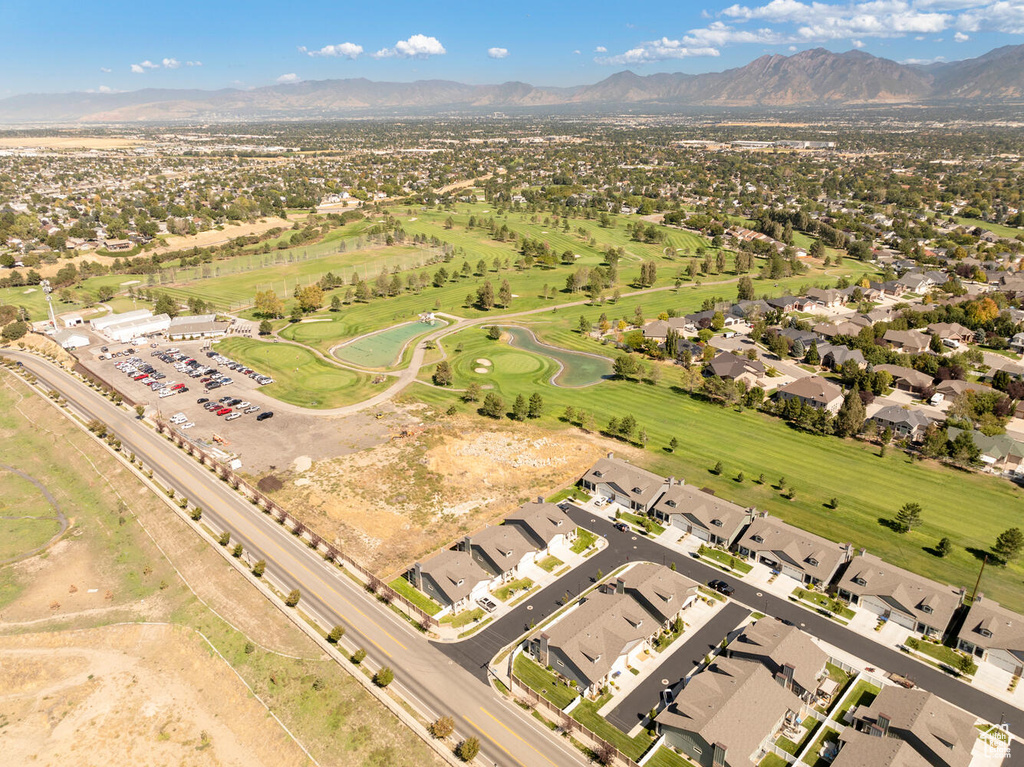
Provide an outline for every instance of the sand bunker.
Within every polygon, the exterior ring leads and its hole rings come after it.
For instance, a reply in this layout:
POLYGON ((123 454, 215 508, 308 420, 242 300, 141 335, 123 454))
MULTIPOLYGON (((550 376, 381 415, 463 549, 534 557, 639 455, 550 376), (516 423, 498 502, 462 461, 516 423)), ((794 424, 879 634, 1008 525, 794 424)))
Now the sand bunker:
POLYGON ((489 373, 489 369, 484 367, 476 367, 475 369, 474 367, 474 372, 478 374, 485 374, 489 373))
POLYGON ((475 360, 476 364, 480 366, 487 367, 491 366, 492 364, 490 360, 483 358, 479 358, 475 360))

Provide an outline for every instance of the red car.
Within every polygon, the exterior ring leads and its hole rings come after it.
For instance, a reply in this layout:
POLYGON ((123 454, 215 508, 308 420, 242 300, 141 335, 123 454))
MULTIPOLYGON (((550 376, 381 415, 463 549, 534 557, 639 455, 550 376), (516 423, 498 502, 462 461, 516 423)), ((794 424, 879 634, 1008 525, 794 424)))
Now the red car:
POLYGON ((179 383, 172 387, 172 390, 179 390, 184 388, 184 383, 179 383))
POLYGON ((222 408, 216 411, 216 416, 223 416, 228 414, 232 412, 232 408, 228 407, 229 408, 222 408))
POLYGON ((133 380, 138 381, 148 377, 148 374, 142 373, 144 374, 140 374, 133 377, 133 380))

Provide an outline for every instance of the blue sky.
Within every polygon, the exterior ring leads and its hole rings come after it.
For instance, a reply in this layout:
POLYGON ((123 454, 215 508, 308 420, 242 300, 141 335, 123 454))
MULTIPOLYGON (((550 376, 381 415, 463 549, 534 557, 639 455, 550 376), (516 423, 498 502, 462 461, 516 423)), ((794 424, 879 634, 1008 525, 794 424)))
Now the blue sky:
POLYGON ((520 80, 539 85, 569 85, 593 82, 626 68, 642 73, 716 71, 742 65, 765 53, 787 54, 820 46, 839 52, 855 48, 899 61, 955 60, 976 56, 1000 45, 1024 43, 1024 0, 879 0, 844 2, 801 0, 768 0, 740 3, 718 0, 648 0, 644 2, 422 2, 309 2, 291 7, 284 2, 206 0, 169 3, 114 0, 46 1, 0 0, 0 96, 29 92, 133 90, 146 87, 185 88, 257 87, 278 82, 349 77, 402 81, 437 78, 479 83, 520 80))

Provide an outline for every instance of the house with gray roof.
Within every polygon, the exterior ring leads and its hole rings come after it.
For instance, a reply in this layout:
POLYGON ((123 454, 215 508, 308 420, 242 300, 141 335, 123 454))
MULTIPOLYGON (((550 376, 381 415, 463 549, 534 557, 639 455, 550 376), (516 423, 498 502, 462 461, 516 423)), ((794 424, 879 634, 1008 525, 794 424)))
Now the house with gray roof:
POLYGON ((930 334, 939 336, 941 340, 953 340, 963 344, 972 343, 975 338, 975 333, 970 329, 958 323, 933 323, 927 326, 927 330, 930 334))
POLYGON ((534 541, 519 527, 515 525, 487 526, 471 536, 467 535, 463 540, 463 550, 470 552, 475 562, 487 573, 504 581, 511 580, 516 577, 522 564, 532 562, 538 551, 534 541))
POLYGON ((863 551, 852 559, 838 582, 838 596, 852 604, 918 633, 931 637, 942 638, 962 600, 963 589, 945 586, 889 564, 877 557, 863 551))
POLYGON ((677 482, 670 478, 667 488, 652 509, 652 515, 673 527, 693 535, 699 540, 729 548, 743 529, 752 519, 752 510, 716 497, 713 493, 677 482))
MULTIPOLYGON (((979 733, 974 726, 976 718, 926 690, 885 685, 869 706, 857 706, 849 712, 856 731, 878 740, 899 740, 910 746, 922 761, 906 760, 907 764, 923 763, 935 767, 968 767, 972 761, 972 752, 979 733)), ((834 764, 849 767, 860 764, 892 764, 885 762, 864 762, 867 753, 873 758, 878 754, 873 745, 852 737, 842 746, 834 764), (852 748, 852 752, 844 758, 842 752, 852 748)))
POLYGON ((666 320, 654 320, 646 324, 643 329, 643 334, 645 339, 653 339, 663 344, 666 340, 670 330, 678 334, 682 334, 686 328, 687 322, 685 318, 670 318, 666 320))
POLYGON ((559 549, 575 540, 577 535, 577 527, 563 510, 557 504, 544 502, 539 497, 537 502, 526 503, 517 510, 505 517, 503 525, 518 528, 527 539, 531 540, 540 552, 546 552, 552 549, 559 549))
POLYGON ((815 644, 808 635, 797 628, 770 618, 764 618, 746 626, 736 639, 729 644, 725 651, 727 657, 756 662, 764 666, 780 684, 807 703, 813 703, 821 681, 827 677, 826 666, 828 655, 815 644))
POLYGON ((1013 612, 979 594, 973 600, 958 636, 958 648, 981 660, 987 661, 1002 669, 1018 675, 1024 674, 1024 616, 1013 612))
POLYGON ((838 386, 818 376, 808 376, 796 380, 776 390, 775 395, 776 399, 781 402, 793 399, 819 410, 826 410, 834 415, 838 412, 844 399, 842 389, 838 386))
POLYGON ((677 616, 697 598, 697 583, 663 566, 641 563, 621 574, 611 587, 603 587, 591 593, 576 607, 569 609, 561 618, 533 635, 527 642, 528 650, 541 664, 575 685, 582 694, 593 697, 617 673, 624 673, 651 648, 653 640, 675 620, 677 616))
POLYGON ((768 743, 772 741, 787 720, 793 721, 805 713, 805 705, 792 691, 779 684, 765 665, 720 656, 711 666, 691 677, 669 705, 657 714, 655 721, 668 746, 680 750, 691 760, 705 767, 721 767, 748 765, 759 761, 768 743))
POLYGON ((453 613, 461 612, 477 599, 487 595, 492 578, 474 559, 469 552, 455 549, 446 549, 421 562, 416 562, 407 575, 408 580, 418 589, 426 594, 453 613))
POLYGON ((880 434, 888 428, 896 439, 908 439, 913 442, 918 443, 924 439, 928 427, 933 420, 918 410, 891 405, 882 408, 867 420, 874 422, 880 434))
MULTIPOLYGON (((989 436, 978 430, 972 430, 970 434, 974 443, 979 450, 982 463, 994 470, 1015 472, 1019 474, 1024 473, 1024 443, 1016 440, 1007 434, 1002 434, 989 436)), ((947 430, 948 440, 953 441, 963 430, 957 427, 949 426, 947 430)))
POLYGON ((665 481, 663 477, 632 465, 621 459, 616 459, 613 453, 609 453, 607 457, 598 460, 581 479, 581 484, 590 493, 620 504, 631 510, 647 513, 660 495, 665 481))
POLYGON ((834 345, 827 343, 818 344, 818 351, 822 366, 826 367, 832 370, 838 370, 848 361, 852 361, 859 368, 866 367, 866 361, 861 350, 840 345, 834 345))
POLYGON ((830 583, 841 565, 847 562, 852 555, 852 546, 847 543, 837 543, 807 532, 765 515, 755 518, 749 526, 737 540, 736 547, 741 556, 754 560, 803 583, 824 585, 830 583))
POLYGON ((810 288, 805 293, 806 297, 822 307, 829 308, 834 308, 842 306, 845 303, 846 295, 843 291, 835 289, 830 289, 810 288))
POLYGON ((863 326, 850 321, 846 321, 838 324, 821 323, 814 326, 813 330, 821 339, 831 339, 840 336, 856 337, 859 333, 863 326))

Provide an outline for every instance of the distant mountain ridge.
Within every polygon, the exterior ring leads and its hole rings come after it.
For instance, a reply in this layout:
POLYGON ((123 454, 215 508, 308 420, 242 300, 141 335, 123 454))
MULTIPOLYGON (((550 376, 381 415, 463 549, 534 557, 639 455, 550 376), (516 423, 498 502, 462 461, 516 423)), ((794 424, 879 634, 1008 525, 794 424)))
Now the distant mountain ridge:
POLYGON ((697 75, 660 73, 643 76, 625 70, 594 84, 565 88, 540 87, 517 81, 491 85, 472 85, 446 80, 426 80, 404 83, 371 81, 364 78, 299 82, 251 89, 193 90, 153 89, 116 93, 27 94, 0 100, 0 124, 35 122, 112 123, 196 120, 213 121, 256 119, 320 119, 372 112, 396 112, 429 109, 477 109, 511 107, 574 107, 648 104, 666 107, 749 107, 844 106, 886 104, 1007 102, 1024 98, 1024 47, 1004 46, 974 59, 925 66, 899 63, 856 50, 838 54, 819 48, 790 55, 765 55, 739 68, 697 75))

